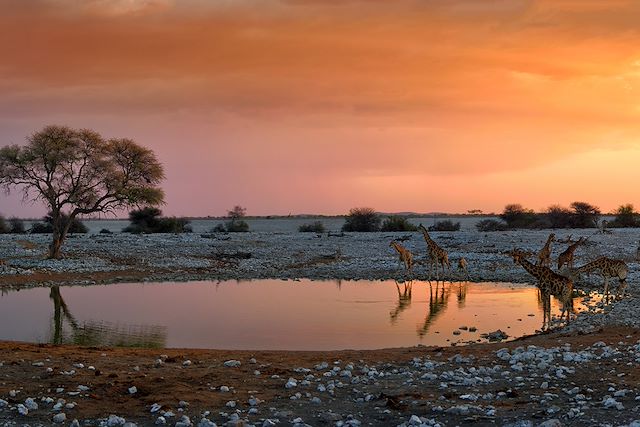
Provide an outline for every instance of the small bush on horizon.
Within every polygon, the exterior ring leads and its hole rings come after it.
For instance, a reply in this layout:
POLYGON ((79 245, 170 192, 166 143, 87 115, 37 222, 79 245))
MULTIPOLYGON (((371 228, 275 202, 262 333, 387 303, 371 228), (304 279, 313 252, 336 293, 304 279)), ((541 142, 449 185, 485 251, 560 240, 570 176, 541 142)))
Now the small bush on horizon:
POLYGON ((225 224, 226 233, 227 232, 248 232, 249 230, 249 225, 246 221, 237 219, 233 219, 229 221, 225 224))
POLYGON ((607 224, 610 227, 618 228, 631 227, 640 227, 640 214, 635 211, 633 204, 626 204, 618 207, 614 213, 616 218, 607 224))
POLYGON ((453 223, 451 220, 442 220, 444 221, 439 221, 433 226, 429 227, 430 232, 431 231, 459 231, 461 226, 460 222, 453 223))
MULTIPOLYGON (((39 222, 33 223, 29 233, 36 234, 49 234, 53 233, 53 216, 50 212, 48 215, 43 218, 44 222, 39 222)), ((88 228, 79 219, 74 217, 71 221, 71 225, 69 226, 68 233, 72 234, 76 233, 83 234, 88 233, 88 228)), ((60 219, 64 226, 69 220, 69 216, 65 214, 60 214, 60 219)))
POLYGON ((141 209, 130 211, 129 218, 131 224, 123 229, 123 232, 138 234, 165 233, 188 233, 192 232, 190 221, 184 218, 170 217, 161 217, 162 213, 160 209, 153 207, 146 207, 141 209))
POLYGON ((301 232, 307 232, 324 233, 325 229, 324 224, 320 221, 314 221, 316 222, 303 224, 298 227, 298 231, 301 232))
POLYGON ((388 216, 383 222, 381 227, 381 231, 386 232, 394 232, 399 231, 403 232, 408 231, 416 231, 419 229, 414 225, 409 222, 406 217, 395 215, 392 216, 388 216))
POLYGON ((226 229, 224 224, 220 223, 211 229, 211 232, 226 232, 226 229))
POLYGON ((505 231, 507 228, 507 224, 501 221, 496 220, 492 219, 485 219, 476 223, 475 228, 480 232, 488 232, 505 231))
POLYGON ((349 212, 345 219, 345 223, 342 227, 342 231, 353 232, 372 232, 379 231, 380 227, 380 218, 374 209, 365 207, 363 208, 352 208, 349 212))
POLYGON ((8 227, 4 217, 0 215, 0 234, 4 234, 9 233, 9 227, 8 227))
POLYGON ((10 230, 9 233, 14 234, 25 234, 26 232, 24 221, 16 217, 13 217, 9 219, 10 230))
POLYGON ((101 229, 99 233, 102 234, 113 234, 111 233, 113 232, 108 229, 105 228, 101 229))

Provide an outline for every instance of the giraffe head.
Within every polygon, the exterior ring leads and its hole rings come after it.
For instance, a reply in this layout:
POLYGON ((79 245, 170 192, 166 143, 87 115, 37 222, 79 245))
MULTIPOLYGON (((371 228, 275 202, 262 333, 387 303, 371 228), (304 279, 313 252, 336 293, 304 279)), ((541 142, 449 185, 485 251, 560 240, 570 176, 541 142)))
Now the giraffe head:
POLYGON ((526 259, 526 253, 520 249, 518 249, 514 248, 514 249, 510 251, 506 251, 504 254, 512 257, 514 262, 515 263, 519 263, 522 259, 526 259))

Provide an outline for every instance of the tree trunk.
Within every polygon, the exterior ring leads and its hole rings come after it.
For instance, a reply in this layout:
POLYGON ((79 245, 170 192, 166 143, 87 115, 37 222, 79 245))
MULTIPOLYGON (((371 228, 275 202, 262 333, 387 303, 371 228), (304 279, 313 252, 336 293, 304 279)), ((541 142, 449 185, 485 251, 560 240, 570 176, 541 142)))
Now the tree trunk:
POLYGON ((61 249, 73 218, 70 216, 67 221, 63 221, 62 216, 60 211, 52 211, 52 241, 49 248, 49 259, 61 259, 61 249))

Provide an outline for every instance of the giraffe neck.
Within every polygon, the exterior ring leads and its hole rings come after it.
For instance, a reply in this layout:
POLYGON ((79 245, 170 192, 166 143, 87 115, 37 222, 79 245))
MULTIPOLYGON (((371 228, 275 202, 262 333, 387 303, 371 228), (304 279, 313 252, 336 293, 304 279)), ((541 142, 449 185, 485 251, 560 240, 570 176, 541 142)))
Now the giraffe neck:
POLYGON ((541 279, 542 275, 543 268, 540 268, 540 267, 533 264, 527 260, 523 258, 521 258, 516 261, 526 270, 526 271, 537 279, 541 279))

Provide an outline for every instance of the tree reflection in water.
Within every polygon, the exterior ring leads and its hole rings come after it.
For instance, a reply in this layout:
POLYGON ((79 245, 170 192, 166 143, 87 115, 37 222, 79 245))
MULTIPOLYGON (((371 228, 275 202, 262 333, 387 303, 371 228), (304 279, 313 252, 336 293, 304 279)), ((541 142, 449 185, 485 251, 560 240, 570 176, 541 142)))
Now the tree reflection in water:
POLYGON ((157 348, 166 347, 167 330, 166 326, 154 325, 133 325, 122 323, 114 323, 102 321, 88 321, 79 323, 70 311, 61 294, 59 286, 53 286, 50 290, 50 298, 54 303, 53 328, 51 339, 52 344, 73 344, 91 346, 111 346, 157 348), (64 329, 67 324, 69 329, 64 329))

